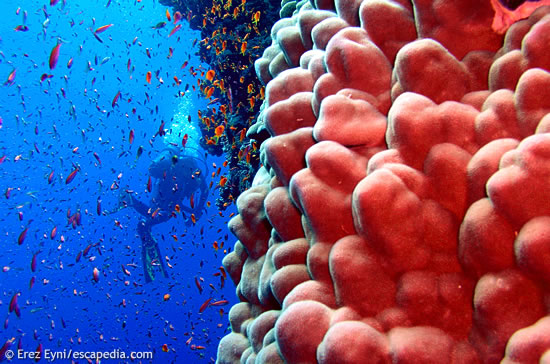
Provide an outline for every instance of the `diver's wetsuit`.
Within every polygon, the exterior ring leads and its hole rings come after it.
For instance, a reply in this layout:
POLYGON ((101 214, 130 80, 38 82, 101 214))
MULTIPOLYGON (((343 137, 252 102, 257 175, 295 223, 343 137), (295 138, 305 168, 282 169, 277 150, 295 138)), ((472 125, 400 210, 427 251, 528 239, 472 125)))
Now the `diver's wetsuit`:
POLYGON ((201 193, 195 209, 190 209, 185 206, 180 206, 181 211, 195 214, 198 219, 203 211, 207 195, 207 188, 204 178, 206 171, 201 171, 197 163, 197 158, 189 156, 178 157, 172 148, 166 148, 153 162, 149 170, 151 177, 156 178, 154 193, 150 206, 138 200, 134 196, 130 195, 131 200, 129 206, 133 207, 143 217, 139 222, 137 228, 142 244, 142 259, 146 281, 151 282, 154 278, 155 270, 161 271, 164 277, 168 277, 168 273, 157 242, 152 235, 152 226, 168 221, 173 214, 176 204, 180 203, 186 198, 190 198, 197 190, 201 193), (197 170, 202 172, 197 174, 197 170))

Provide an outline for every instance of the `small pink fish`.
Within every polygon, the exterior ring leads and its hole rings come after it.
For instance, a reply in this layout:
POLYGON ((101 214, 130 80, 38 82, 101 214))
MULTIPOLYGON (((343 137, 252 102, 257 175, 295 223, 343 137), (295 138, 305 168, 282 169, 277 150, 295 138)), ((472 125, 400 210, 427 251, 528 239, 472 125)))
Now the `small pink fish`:
POLYGON ((113 109, 116 104, 120 96, 121 92, 119 90, 116 95, 114 97, 112 101, 112 108, 113 106, 113 109))
POLYGON ((103 26, 102 26, 96 29, 94 33, 97 34, 99 34, 105 31, 109 28, 115 24, 108 24, 103 26))
POLYGON ((21 293, 20 292, 16 292, 12 297, 9 304, 9 313, 13 312, 16 308, 18 305, 18 301, 17 303, 18 297, 19 297, 21 293))
POLYGON ((129 135, 129 143, 132 144, 134 140, 134 129, 131 129, 129 135))
POLYGON ((31 261, 31 271, 34 272, 36 271, 37 263, 37 256, 38 252, 34 254, 31 261))
POLYGON ((19 32, 25 32, 29 30, 28 26, 24 25, 19 25, 13 29, 16 31, 19 32))
POLYGON ((165 135, 166 133, 164 129, 165 122, 163 121, 159 127, 158 131, 158 135, 161 136, 165 135))
POLYGON ((41 75, 40 80, 42 82, 47 79, 49 79, 53 77, 53 75, 44 73, 44 74, 41 75))
POLYGON ((16 69, 14 69, 9 75, 4 85, 10 85, 14 83, 14 81, 16 74, 16 69))
POLYGON ((18 238, 18 245, 24 244, 23 243, 27 235, 28 229, 28 227, 21 232, 18 238))
POLYGON ((168 37, 170 37, 181 28, 181 24, 179 24, 175 26, 169 34, 168 37))
POLYGON ((61 44, 62 43, 59 43, 53 48, 50 54, 49 63, 49 67, 52 71, 56 66, 58 61, 59 56, 59 52, 61 44))
POLYGON ((100 165, 101 165, 101 160, 99 156, 95 151, 93 154, 93 155, 100 165))
POLYGON ((79 169, 77 168, 76 168, 67 176, 66 180, 66 184, 70 184, 68 183, 72 182, 76 175, 79 169))

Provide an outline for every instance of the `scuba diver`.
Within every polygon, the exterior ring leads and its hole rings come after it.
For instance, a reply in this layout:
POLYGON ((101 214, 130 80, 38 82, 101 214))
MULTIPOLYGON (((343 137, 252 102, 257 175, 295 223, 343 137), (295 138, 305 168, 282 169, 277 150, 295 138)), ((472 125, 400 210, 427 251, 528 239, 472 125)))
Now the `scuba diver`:
POLYGON ((155 179, 155 186, 147 186, 153 194, 149 205, 139 200, 129 191, 125 191, 119 196, 120 202, 119 210, 126 207, 131 207, 142 216, 136 227, 142 243, 142 259, 146 283, 154 280, 155 270, 160 272, 164 277, 168 277, 164 260, 161 255, 158 244, 152 235, 151 230, 153 226, 167 221, 175 215, 174 211, 182 212, 188 226, 198 220, 206 209, 205 205, 208 193, 208 188, 205 180, 208 172, 206 162, 198 157, 179 153, 179 148, 169 146, 160 152, 159 156, 154 160, 149 168, 150 179, 155 179), (189 200, 191 208, 182 203, 185 199, 189 200), (204 166, 204 171, 199 167, 199 160, 204 166), (199 191, 198 199, 194 194, 199 191), (184 213, 190 214, 187 218, 184 213))

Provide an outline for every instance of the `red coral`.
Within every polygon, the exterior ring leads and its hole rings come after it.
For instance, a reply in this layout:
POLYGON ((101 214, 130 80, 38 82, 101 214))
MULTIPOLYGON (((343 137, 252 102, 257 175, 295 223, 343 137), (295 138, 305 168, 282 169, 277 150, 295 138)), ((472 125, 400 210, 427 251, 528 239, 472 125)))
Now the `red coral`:
POLYGON ((250 189, 238 198, 239 215, 229 225, 240 241, 223 261, 243 301, 229 312, 232 332, 220 341, 218 362, 297 363, 539 363, 550 362, 550 183, 550 7, 540 7, 529 18, 512 25, 504 37, 491 29, 494 14, 490 1, 397 0, 335 1, 301 2, 293 16, 277 22, 272 33, 273 43, 257 63, 258 76, 268 83, 265 107, 254 127, 267 129, 273 136, 260 147, 263 166, 250 189))

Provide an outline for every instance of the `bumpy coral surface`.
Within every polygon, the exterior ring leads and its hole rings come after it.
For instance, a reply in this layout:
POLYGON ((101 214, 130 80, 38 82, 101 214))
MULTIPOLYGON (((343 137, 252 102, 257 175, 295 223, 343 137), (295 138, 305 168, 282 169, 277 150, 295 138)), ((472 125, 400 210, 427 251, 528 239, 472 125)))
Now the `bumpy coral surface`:
POLYGON ((217 363, 550 363, 550 6, 540 7, 528 18, 512 25, 504 35, 491 29, 494 15, 490 0, 318 0, 299 3, 292 17, 281 19, 272 30, 273 44, 256 63, 256 72, 267 86, 266 103, 254 129, 267 129, 273 136, 261 145, 262 167, 251 188, 238 199, 239 214, 229 224, 239 241, 224 261, 242 302, 230 309, 231 333, 220 341, 217 363))

